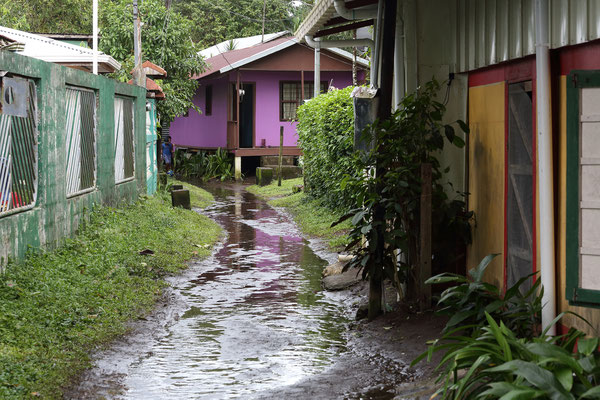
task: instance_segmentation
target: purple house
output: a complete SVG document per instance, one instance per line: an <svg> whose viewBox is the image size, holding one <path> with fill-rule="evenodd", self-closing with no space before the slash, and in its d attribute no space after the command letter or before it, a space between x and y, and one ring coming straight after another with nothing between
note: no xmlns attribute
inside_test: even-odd
<svg viewBox="0 0 600 400"><path fill-rule="evenodd" d="M296 108L306 100L314 96L314 50L284 33L265 35L265 42L261 42L261 36L237 39L229 42L233 50L226 51L214 46L204 51L208 68L204 73L193 77L201 83L192 102L202 110L202 115L192 111L172 122L170 128L170 135L176 147L197 150L226 149L235 156L236 175L242 168L242 162L251 168L256 165L260 157L278 155L280 140L280 127L284 127L284 155L291 156L301 155L297 145L296 120ZM352 84L352 54L339 49L321 49L321 91L326 91L330 85L342 89ZM359 81L364 78L368 62L358 57L357 65Z"/></svg>

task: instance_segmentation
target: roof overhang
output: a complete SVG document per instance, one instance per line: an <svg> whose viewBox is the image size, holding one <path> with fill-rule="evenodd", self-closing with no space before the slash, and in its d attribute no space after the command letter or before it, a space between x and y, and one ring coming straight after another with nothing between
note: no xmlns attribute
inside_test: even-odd
<svg viewBox="0 0 600 400"><path fill-rule="evenodd" d="M373 23L368 21L349 23L350 21L340 17L335 9L334 0L319 0L314 6L295 33L296 39L301 42L307 35L316 37L325 36L332 33L337 33L355 29L362 26L367 26ZM348 9L360 9L366 6L370 6L377 4L377 0L349 0L344 3Z"/></svg>

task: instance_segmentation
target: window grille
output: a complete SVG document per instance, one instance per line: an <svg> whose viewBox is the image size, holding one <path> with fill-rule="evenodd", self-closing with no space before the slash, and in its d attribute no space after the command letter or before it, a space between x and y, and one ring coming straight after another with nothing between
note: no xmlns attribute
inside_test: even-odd
<svg viewBox="0 0 600 400"><path fill-rule="evenodd" d="M23 116L18 116L20 110L11 115L9 107L5 107L4 113L0 114L0 215L18 209L27 208L35 204L37 192L37 101L35 83L29 80L5 77L3 81L2 101L4 106L10 105L10 108L20 109L19 104L23 106Z"/></svg>
<svg viewBox="0 0 600 400"><path fill-rule="evenodd" d="M95 187L96 169L96 146L95 142L96 120L96 96L94 92L87 90L71 88L67 88L66 146L67 156L66 176L67 180L67 195L73 195L87 191Z"/></svg>
<svg viewBox="0 0 600 400"><path fill-rule="evenodd" d="M119 97L115 97L114 109L115 117L115 181L118 183L133 178L134 174L134 132L133 109L133 100L129 98Z"/></svg>
<svg viewBox="0 0 600 400"><path fill-rule="evenodd" d="M283 121L296 120L297 118L296 112L298 107L303 104L304 101L314 97L314 86L312 82L304 82L304 99L302 99L302 84L298 81L293 81L289 82L280 82L280 120ZM327 83L321 81L320 90L322 92L326 91Z"/></svg>

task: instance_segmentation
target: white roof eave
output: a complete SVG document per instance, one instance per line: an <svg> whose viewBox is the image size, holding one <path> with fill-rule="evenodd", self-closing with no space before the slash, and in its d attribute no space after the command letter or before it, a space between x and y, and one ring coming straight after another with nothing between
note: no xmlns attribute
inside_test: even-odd
<svg viewBox="0 0 600 400"><path fill-rule="evenodd" d="M238 61L232 64L227 65L219 70L220 73L224 73L241 67L247 64L260 59L289 47L293 45L298 43L298 39L293 38L278 45L272 47L263 51Z"/></svg>
<svg viewBox="0 0 600 400"><path fill-rule="evenodd" d="M314 6L295 33L295 36L298 41L303 42L305 35L314 35L335 13L334 0L319 0Z"/></svg>

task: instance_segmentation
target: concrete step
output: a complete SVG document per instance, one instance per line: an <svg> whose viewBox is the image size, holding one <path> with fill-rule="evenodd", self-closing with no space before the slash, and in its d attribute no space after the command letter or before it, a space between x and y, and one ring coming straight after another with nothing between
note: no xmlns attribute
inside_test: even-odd
<svg viewBox="0 0 600 400"><path fill-rule="evenodd" d="M302 176L302 168L298 166L290 165L282 165L282 175L283 179L288 179L300 177ZM279 167L276 165L266 165L262 168L269 168L273 169L273 179L276 179L278 175L278 171Z"/></svg>
<svg viewBox="0 0 600 400"><path fill-rule="evenodd" d="M261 167L272 166L277 166L279 162L279 156L261 156L261 161L260 159ZM294 164L294 156L282 156L282 165L288 165L293 166Z"/></svg>

